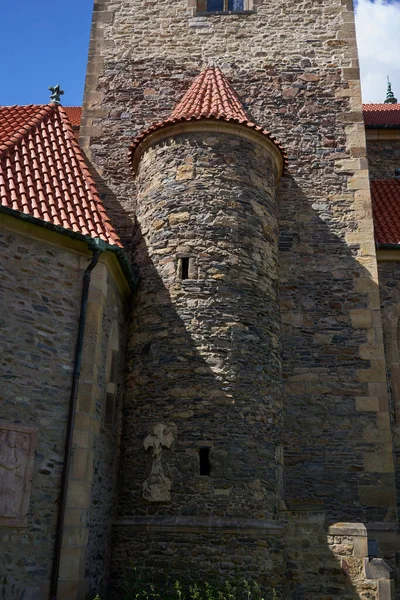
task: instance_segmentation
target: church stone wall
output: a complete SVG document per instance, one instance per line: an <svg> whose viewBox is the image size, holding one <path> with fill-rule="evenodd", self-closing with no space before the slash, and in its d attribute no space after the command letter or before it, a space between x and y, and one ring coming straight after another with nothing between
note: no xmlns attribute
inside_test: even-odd
<svg viewBox="0 0 400 600"><path fill-rule="evenodd" d="M107 258L103 254L91 277L83 352L83 357L74 430L73 445L60 567L59 590L60 599L79 600L99 594L103 597L107 588L109 575L111 536L111 525L116 505L116 474L119 446L121 392L121 379L123 375L124 321L124 297L116 284ZM109 392L114 406L114 418L110 418L106 405ZM116 352L114 361L108 362L112 351Z"/></svg>
<svg viewBox="0 0 400 600"><path fill-rule="evenodd" d="M390 409L390 421L387 426L392 426L395 461L396 479L397 489L400 490L400 263L395 261L389 261L387 262L383 259L379 264L379 276L384 340L386 357L387 361Z"/></svg>
<svg viewBox="0 0 400 600"><path fill-rule="evenodd" d="M117 465L119 454L119 442L121 422L122 389L124 366L125 332L125 314L123 298L109 274L105 272L103 277L107 280L103 316L101 322L101 334L100 348L96 348L99 360L98 382L100 393L96 400L93 412L93 419L97 425L93 443L91 501L87 516L88 536L85 571L90 596L99 595L103 598L108 587L111 550L111 525L116 515L117 497ZM119 351L117 359L117 373L115 401L115 415L113 424L106 422L105 409L107 381L106 365L110 344L110 337L116 324L119 332L118 339ZM91 298L98 299L96 287Z"/></svg>
<svg viewBox="0 0 400 600"><path fill-rule="evenodd" d="M384 141L378 141L368 140L367 147L369 170L371 179L381 180L382 179L391 179L395 178L395 169L400 169L400 139L388 139Z"/></svg>
<svg viewBox="0 0 400 600"><path fill-rule="evenodd" d="M4 424L17 431L20 426L32 429L35 433L33 472L23 494L30 494L27 521L23 526L13 527L10 518L4 526L4 514L0 514L0 596L6 599L22 598L40 600L47 597L52 563L59 490L64 453L65 435L71 385L71 378L80 303L82 274L79 255L68 250L21 234L13 228L0 228L1 260L0 296L1 346L2 373L0 391L1 404L0 427ZM0 495L6 493L3 467L8 462L3 438L0 450ZM18 477L24 467L24 457L17 444ZM19 494L13 498L13 486L8 486L11 499L16 505L20 499Z"/></svg>
<svg viewBox="0 0 400 600"><path fill-rule="evenodd" d="M70 396L84 271L90 258L86 245L68 246L64 237L1 215L0 244L2 257L0 287L1 354L2 366L0 393L0 596L6 600L42 600L48 597L54 550L55 534ZM120 425L121 381L123 371L124 321L124 297L113 276L106 258L102 257L91 278L81 373L61 558L58 594L59 599L86 598L87 591L105 592L109 572L111 522L116 503L116 468ZM110 338L116 327L119 341L116 387L117 416L112 427L104 426L104 403L107 384L106 367ZM15 482L11 476L16 466Z"/></svg>
<svg viewBox="0 0 400 600"><path fill-rule="evenodd" d="M290 166L277 191L280 216L280 290L283 326L283 372L285 384L285 465L286 497L291 505L326 506L331 520L394 519L395 495L388 423L385 367L381 331L379 298L354 21L352 2L345 0L323 0L319 2L276 0L261 3L255 14L194 16L186 0L149 2L106 0L95 5L81 138L81 142L103 182L106 207L124 239L130 244L135 208L135 187L126 153L131 139L145 127L168 116L199 71L215 59L255 121L269 128L288 150Z"/></svg>

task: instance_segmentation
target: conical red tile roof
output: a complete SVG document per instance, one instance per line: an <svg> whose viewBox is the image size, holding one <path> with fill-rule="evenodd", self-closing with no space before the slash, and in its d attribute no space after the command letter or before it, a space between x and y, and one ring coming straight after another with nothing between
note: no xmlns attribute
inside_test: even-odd
<svg viewBox="0 0 400 600"><path fill-rule="evenodd" d="M0 107L0 205L74 232L94 238L99 238L113 245L121 246L121 242L108 217L86 163L82 152L75 138L65 108L52 104L48 105Z"/></svg>
<svg viewBox="0 0 400 600"><path fill-rule="evenodd" d="M254 130L267 137L275 144L282 156L285 168L287 164L287 156L283 148L271 133L255 123L251 121L239 99L229 82L218 67L210 66L197 76L190 87L168 119L154 124L139 134L134 140L130 149L130 154L132 162L137 148L147 135L157 130L180 122L205 119L214 119L238 123Z"/></svg>
<svg viewBox="0 0 400 600"><path fill-rule="evenodd" d="M181 119L196 119L213 117L219 119L228 120L232 119L242 122L247 122L249 119L240 101L228 81L218 67L208 67L196 78L191 86L170 116L170 120Z"/></svg>

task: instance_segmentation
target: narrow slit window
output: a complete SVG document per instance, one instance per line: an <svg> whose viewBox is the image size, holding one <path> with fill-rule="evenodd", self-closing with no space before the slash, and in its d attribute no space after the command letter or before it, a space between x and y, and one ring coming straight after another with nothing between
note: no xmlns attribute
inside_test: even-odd
<svg viewBox="0 0 400 600"><path fill-rule="evenodd" d="M210 476L211 469L210 458L210 448L206 447L202 447L204 448L200 448L199 452L200 468L200 475L203 476Z"/></svg>
<svg viewBox="0 0 400 600"><path fill-rule="evenodd" d="M183 257L181 260L181 278L182 280L186 280L189 279L189 257Z"/></svg>
<svg viewBox="0 0 400 600"><path fill-rule="evenodd" d="M119 359L118 352L114 350L111 350L111 359L110 368L109 381L111 382L115 382L117 381L118 373L118 361Z"/></svg>
<svg viewBox="0 0 400 600"><path fill-rule="evenodd" d="M106 426L111 427L114 425L115 419L115 394L113 393L106 393L106 400L104 418L104 422Z"/></svg>

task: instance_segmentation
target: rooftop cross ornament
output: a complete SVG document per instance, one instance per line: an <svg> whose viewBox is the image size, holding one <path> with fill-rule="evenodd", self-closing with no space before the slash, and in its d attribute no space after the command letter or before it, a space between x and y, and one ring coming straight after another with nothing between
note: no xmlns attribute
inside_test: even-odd
<svg viewBox="0 0 400 600"><path fill-rule="evenodd" d="M61 101L59 96L64 95L64 91L61 88L59 84L58 83L55 87L51 86L48 88L52 93L50 97L52 103L59 105L60 105Z"/></svg>
<svg viewBox="0 0 400 600"><path fill-rule="evenodd" d="M386 98L385 103L390 104L396 104L397 102L397 97L396 99L392 91L391 84L391 83L388 76L387 78L388 82L387 94Z"/></svg>
<svg viewBox="0 0 400 600"><path fill-rule="evenodd" d="M161 456L163 448L170 448L174 440L172 430L166 425L159 423L154 426L153 433L147 436L144 441L144 447L146 451L151 448L153 461L151 472L149 478L143 483L143 498L150 502L169 502L171 499L170 489L171 491L171 482L164 474L161 461Z"/></svg>

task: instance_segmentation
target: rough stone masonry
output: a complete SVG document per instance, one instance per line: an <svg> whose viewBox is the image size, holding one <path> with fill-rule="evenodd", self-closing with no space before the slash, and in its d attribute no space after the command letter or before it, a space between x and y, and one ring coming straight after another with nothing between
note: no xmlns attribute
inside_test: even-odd
<svg viewBox="0 0 400 600"><path fill-rule="evenodd" d="M276 526L267 527L265 519L289 519L284 509L325 511L328 525L340 522L394 522L396 515L396 496L377 275L352 1L348 0L290 1L274 0L254 3L251 11L235 14L204 14L192 0L108 1L95 3L81 142L96 170L110 216L142 269L142 281L135 306L129 346L120 481L120 519L115 529L114 572L117 579L127 565L127 552L139 563L182 574L193 564L201 566L208 547L217 548L211 564L220 577L251 562L256 573L268 556L268 574L283 560L284 549L276 549ZM274 201L278 210L279 241L273 220L262 241L254 283L254 306L233 297L231 292L255 261L260 222L256 210L245 209L245 203L226 201L239 181L254 193L262 158L233 137L222 140L190 135L152 148L135 180L127 156L130 141L144 128L167 117L197 74L212 61L216 61L254 121L272 131L289 152L289 170L278 185ZM150 502L141 494L154 464L142 443L159 422L171 428L174 442L162 451L163 476L171 482L171 502ZM248 551L237 550L230 561L224 560L229 542L214 545L201 518L213 516L223 519L255 519L241 538ZM282 462L281 444L284 448L284 490L273 493L272 447L277 448L275 466ZM182 258L192 259L193 274L185 285L172 283ZM168 533L171 519L186 537L188 561L179 559L179 542ZM208 448L211 468L219 479L200 475L200 448ZM259 364L270 373L273 388L256 385ZM269 334L256 340L251 329L259 313L258 327L267 327ZM335 597L356 597L344 582ZM227 420L224 404L235 403L235 418ZM231 188L224 183L222 152L233 158L224 166ZM228 208L218 225L216 210L225 202ZM235 266L235 258L249 246L248 258ZM232 522L212 523L212 531L232 527ZM238 496L232 499L233 482L241 480ZM297 577L307 582L306 569L298 566ZM318 542L329 555L333 550L318 537ZM233 235L234 231L249 232L250 239ZM227 336L226 319L236 323ZM279 291L280 314L274 305ZM208 214L215 226L207 229ZM142 551L154 547L153 555Z"/></svg>

